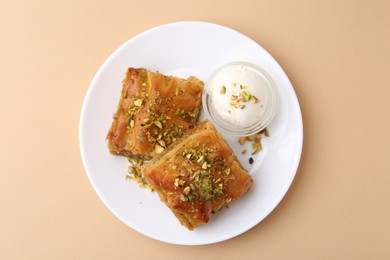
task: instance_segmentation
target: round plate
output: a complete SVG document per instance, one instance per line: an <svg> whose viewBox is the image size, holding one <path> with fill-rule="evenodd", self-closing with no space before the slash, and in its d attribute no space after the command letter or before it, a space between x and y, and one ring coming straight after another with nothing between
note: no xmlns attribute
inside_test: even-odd
<svg viewBox="0 0 390 260"><path fill-rule="evenodd" d="M296 95L290 82L282 69L269 53L251 39L236 31L219 25L201 22L179 22L156 27L140 34L127 42L113 53L105 62L95 76L87 92L81 112L79 135L80 146L83 163L90 181L98 195L111 212L130 227L145 235L158 240L174 244L197 245L219 242L236 236L250 229L266 217L279 203L289 188L296 173L301 154L303 138L302 116ZM110 127L119 99L122 86L121 82L128 67L140 67L170 75L182 77L193 75L205 81L215 69L226 63L238 60L255 63L266 69L275 81L279 92L279 107L276 117L269 127L270 137L262 140L263 150L255 155L251 155L251 147L238 145L237 138L225 137L243 165L250 173L254 181L253 188L241 198L214 215L209 223L200 226L193 231L189 231L180 224L168 207L159 200L157 193L139 187L137 183L125 180L128 164L126 157L110 155L105 138ZM244 155L240 152L246 148L249 152ZM250 156L254 159L254 164L249 163Z"/></svg>

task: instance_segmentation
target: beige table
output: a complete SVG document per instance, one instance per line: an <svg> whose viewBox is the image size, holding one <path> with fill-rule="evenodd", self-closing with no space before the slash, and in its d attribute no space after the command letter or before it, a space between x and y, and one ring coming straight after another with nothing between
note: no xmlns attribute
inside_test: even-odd
<svg viewBox="0 0 390 260"><path fill-rule="evenodd" d="M0 141L0 259L295 259L390 259L390 50L390 1L380 1L157 1L2 1L0 11L0 112L1 118ZM78 139L79 117L84 96L95 73L107 57L126 40L145 30L158 25L181 20L197 20L218 23L235 29L249 36L266 48L279 62L291 80L300 101L304 122L304 148L299 170L291 188L282 202L266 219L246 233L228 241L212 245L197 247L176 246L153 240L138 233L119 221L99 200L88 180L81 161Z"/></svg>

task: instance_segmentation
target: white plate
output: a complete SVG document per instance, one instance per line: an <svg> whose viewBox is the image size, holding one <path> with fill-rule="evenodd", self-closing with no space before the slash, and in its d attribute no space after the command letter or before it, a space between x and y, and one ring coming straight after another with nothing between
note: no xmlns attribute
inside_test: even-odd
<svg viewBox="0 0 390 260"><path fill-rule="evenodd" d="M266 217L279 203L289 188L297 170L301 155L303 136L302 119L298 100L291 84L283 70L268 52L252 40L238 32L219 25L201 22L180 22L160 26L142 33L127 42L113 53L105 62L95 76L87 92L81 113L79 133L79 137L82 159L88 176L97 194L114 215L132 228L145 235L158 240L174 244L197 245L214 243L234 237L250 229ZM252 62L265 68L274 79L280 94L280 106L276 116L269 128L272 137L263 140L263 151L253 157L255 161L251 166L248 161L250 155L242 155L241 151L245 148L237 144L236 138L226 138L243 164L253 177L254 183L253 188L239 200L230 204L229 208L224 208L214 216L208 224L200 226L194 231L189 231L181 225L170 210L159 199L157 194L141 188L134 182L125 180L128 164L126 158L110 155L105 139L119 100L122 80L128 67L142 67L171 75L183 77L193 75L205 81L216 68L228 62L238 60Z"/></svg>

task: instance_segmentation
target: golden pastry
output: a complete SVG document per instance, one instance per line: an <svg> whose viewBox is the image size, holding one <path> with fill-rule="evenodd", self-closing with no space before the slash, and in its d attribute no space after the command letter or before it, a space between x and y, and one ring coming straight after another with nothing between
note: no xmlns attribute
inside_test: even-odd
<svg viewBox="0 0 390 260"><path fill-rule="evenodd" d="M169 207L184 226L191 230L201 224L207 223L213 214L219 210L228 203L241 197L251 186L253 181L248 173L242 166L227 143L208 120L202 122L193 129L189 130L182 138L161 154L155 157L141 168L146 179L150 184L158 193L162 201Z"/></svg>

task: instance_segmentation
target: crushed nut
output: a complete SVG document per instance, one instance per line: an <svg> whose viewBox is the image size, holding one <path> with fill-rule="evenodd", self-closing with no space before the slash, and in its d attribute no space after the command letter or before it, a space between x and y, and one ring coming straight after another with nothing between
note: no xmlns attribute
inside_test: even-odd
<svg viewBox="0 0 390 260"><path fill-rule="evenodd" d="M143 101L143 99L138 99L134 101L134 105L139 107L140 106L142 105Z"/></svg>
<svg viewBox="0 0 390 260"><path fill-rule="evenodd" d="M202 165L202 169L207 169L208 165L207 162L204 162Z"/></svg>
<svg viewBox="0 0 390 260"><path fill-rule="evenodd" d="M259 101L259 99L254 96L253 97L252 95L251 100L253 103L258 103Z"/></svg>
<svg viewBox="0 0 390 260"><path fill-rule="evenodd" d="M153 124L157 126L157 127L161 129L163 126L161 122L162 121L155 120L157 121L153 121Z"/></svg>
<svg viewBox="0 0 390 260"><path fill-rule="evenodd" d="M251 142L252 142L251 146L253 150L251 154L252 155L254 155L258 153L262 150L262 146L261 141L262 134L264 134L264 136L269 137L269 134L267 128L264 128L263 130L256 134L250 136L244 137L239 137L238 141L240 145L244 145L246 141ZM242 154L246 154L247 153L247 149L242 150Z"/></svg>
<svg viewBox="0 0 390 260"><path fill-rule="evenodd" d="M144 162L143 160L136 158L129 158L128 160L130 164L128 168L128 175L125 176L125 179L128 180L133 180L137 182L141 188L146 188L150 190L150 191L154 191L154 188L147 182L142 174L141 169L141 167Z"/></svg>
<svg viewBox="0 0 390 260"><path fill-rule="evenodd" d="M183 193L187 195L189 194L191 190L190 186L188 186L184 188Z"/></svg>
<svg viewBox="0 0 390 260"><path fill-rule="evenodd" d="M222 86L220 92L220 94L225 94L226 92L226 87L224 86Z"/></svg>
<svg viewBox="0 0 390 260"><path fill-rule="evenodd" d="M182 194L180 196L180 200L184 202L189 200L188 199L188 198Z"/></svg>
<svg viewBox="0 0 390 260"><path fill-rule="evenodd" d="M183 186L185 183L185 181L178 178L176 178L174 182L174 186L179 187Z"/></svg>
<svg viewBox="0 0 390 260"><path fill-rule="evenodd" d="M159 140L158 142L162 147L166 148L166 144L165 144L164 140Z"/></svg>
<svg viewBox="0 0 390 260"><path fill-rule="evenodd" d="M162 153L164 151L164 147L161 146L157 144L155 146L155 153L158 154Z"/></svg>

